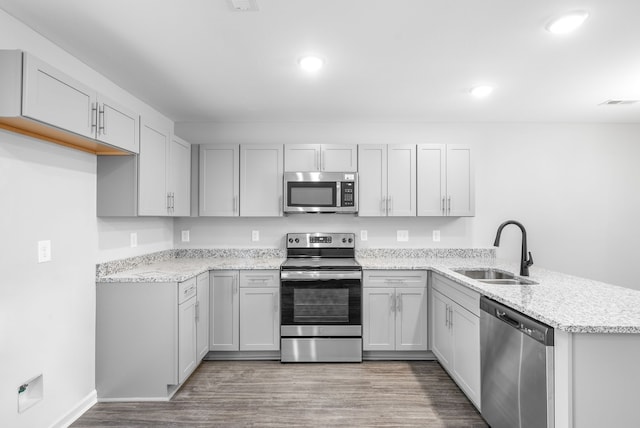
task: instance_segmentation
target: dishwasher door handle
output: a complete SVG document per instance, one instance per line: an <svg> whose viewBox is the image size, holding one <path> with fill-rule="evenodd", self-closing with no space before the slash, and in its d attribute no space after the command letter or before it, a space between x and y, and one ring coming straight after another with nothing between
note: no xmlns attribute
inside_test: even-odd
<svg viewBox="0 0 640 428"><path fill-rule="evenodd" d="M497 318L505 322L515 328L519 329L520 327L520 322L508 316L507 313L498 309L497 308L495 313Z"/></svg>

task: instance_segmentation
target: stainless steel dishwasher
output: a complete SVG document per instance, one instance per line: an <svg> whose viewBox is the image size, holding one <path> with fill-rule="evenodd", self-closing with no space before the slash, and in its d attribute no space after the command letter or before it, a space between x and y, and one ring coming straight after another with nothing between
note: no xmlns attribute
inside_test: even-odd
<svg viewBox="0 0 640 428"><path fill-rule="evenodd" d="M499 303L483 296L480 301L481 313L480 327L481 343L481 414L492 428L527 428L554 427L554 391L553 384L554 332L553 328Z"/></svg>

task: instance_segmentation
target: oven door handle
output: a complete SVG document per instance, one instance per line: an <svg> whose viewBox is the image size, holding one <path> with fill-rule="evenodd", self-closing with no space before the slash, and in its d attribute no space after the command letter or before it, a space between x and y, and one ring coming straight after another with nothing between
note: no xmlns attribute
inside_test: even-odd
<svg viewBox="0 0 640 428"><path fill-rule="evenodd" d="M284 280L310 281L327 280L337 280L352 279L361 280L361 271L281 271L281 279Z"/></svg>

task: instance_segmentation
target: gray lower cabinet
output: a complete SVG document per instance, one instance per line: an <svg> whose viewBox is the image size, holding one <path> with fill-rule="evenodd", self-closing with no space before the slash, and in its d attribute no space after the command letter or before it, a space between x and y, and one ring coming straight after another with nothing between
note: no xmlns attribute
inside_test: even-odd
<svg viewBox="0 0 640 428"><path fill-rule="evenodd" d="M431 277L430 325L431 349L443 367L477 408L481 409L480 392L480 349L479 294L440 275L432 272Z"/></svg>
<svg viewBox="0 0 640 428"><path fill-rule="evenodd" d="M211 314L210 325L210 351L278 351L280 334L279 287L279 270L232 270L230 271L213 271L211 278L210 301Z"/></svg>
<svg viewBox="0 0 640 428"><path fill-rule="evenodd" d="M201 360L197 349L199 328L198 317L204 317L202 308L198 303L197 288L199 278L194 277L183 282L155 283L97 283L96 316L96 388L99 401L168 400L193 371Z"/></svg>

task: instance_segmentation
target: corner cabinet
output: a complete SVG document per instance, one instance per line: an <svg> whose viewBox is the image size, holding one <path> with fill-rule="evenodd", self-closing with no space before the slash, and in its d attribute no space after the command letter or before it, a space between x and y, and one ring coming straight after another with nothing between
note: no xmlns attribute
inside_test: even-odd
<svg viewBox="0 0 640 428"><path fill-rule="evenodd" d="M210 294L211 315L210 334L210 351L278 351L280 343L279 270L248 270L234 271L213 271Z"/></svg>
<svg viewBox="0 0 640 428"><path fill-rule="evenodd" d="M359 216L416 216L416 145L358 145L359 200Z"/></svg>
<svg viewBox="0 0 640 428"><path fill-rule="evenodd" d="M473 160L470 147L465 145L425 144L417 146L417 164L418 168L417 179L417 216L475 216L475 186Z"/></svg>
<svg viewBox="0 0 640 428"><path fill-rule="evenodd" d="M0 55L0 91L3 95L0 105L0 127L41 139L97 154L122 154L139 153L139 114L110 99L30 54L17 50L1 50Z"/></svg>
<svg viewBox="0 0 640 428"><path fill-rule="evenodd" d="M431 272L431 281L430 324L431 330L431 349L441 364L476 407L481 408L480 348L480 312L479 304L480 294L456 283L441 275Z"/></svg>
<svg viewBox="0 0 640 428"><path fill-rule="evenodd" d="M363 351L427 351L427 271L388 271L364 270L363 275Z"/></svg>
<svg viewBox="0 0 640 428"><path fill-rule="evenodd" d="M97 160L97 215L102 217L117 216L190 216L191 145L173 134L169 130L171 123L167 121L150 121L143 118L141 122L140 154L136 156L99 156Z"/></svg>
<svg viewBox="0 0 640 428"><path fill-rule="evenodd" d="M244 217L277 217L283 215L283 145L251 144L242 144L240 148L240 215Z"/></svg>
<svg viewBox="0 0 640 428"><path fill-rule="evenodd" d="M324 171L329 172L355 172L358 170L357 155L357 145L353 144L287 144L285 147L284 157L285 161L284 165L285 171L290 172Z"/></svg>

